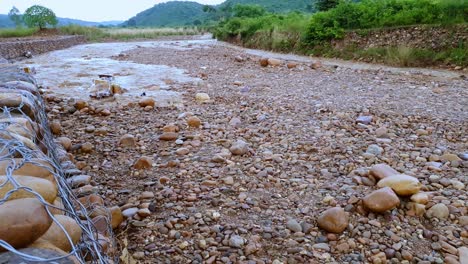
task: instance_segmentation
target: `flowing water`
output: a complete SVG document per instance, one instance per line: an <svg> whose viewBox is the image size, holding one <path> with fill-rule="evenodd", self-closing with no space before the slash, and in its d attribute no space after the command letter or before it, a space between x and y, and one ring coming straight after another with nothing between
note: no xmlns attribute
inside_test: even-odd
<svg viewBox="0 0 468 264"><path fill-rule="evenodd" d="M206 46L213 42L212 40L190 40L188 41L162 41L115 43L104 43L81 45L40 55L26 61L18 62L18 65L34 68L37 83L54 94L75 98L88 99L93 88L93 80L98 79L98 75L103 74L114 76L114 82L127 91L121 96L121 100L131 101L143 94L154 98L159 106L178 105L182 102L180 93L171 90L171 85L189 83L198 84L201 80L190 76L182 69L166 66L163 61L160 65L147 65L113 59L116 56L125 56L125 51L142 47L159 47L183 50L188 50L199 47L201 45Z"/></svg>

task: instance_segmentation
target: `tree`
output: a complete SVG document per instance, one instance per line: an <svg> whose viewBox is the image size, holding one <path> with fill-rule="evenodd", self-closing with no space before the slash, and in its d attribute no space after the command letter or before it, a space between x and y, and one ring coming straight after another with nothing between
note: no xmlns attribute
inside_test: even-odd
<svg viewBox="0 0 468 264"><path fill-rule="evenodd" d="M23 19L25 23L28 27L38 27L41 29L45 29L47 25L55 26L58 22L56 16L52 10L48 8L41 6L37 5L33 5L26 10L23 16Z"/></svg>
<svg viewBox="0 0 468 264"><path fill-rule="evenodd" d="M9 10L8 16L12 22L13 21L15 23L16 27L19 27L21 24L21 15L18 9L17 9L14 5L10 11Z"/></svg>
<svg viewBox="0 0 468 264"><path fill-rule="evenodd" d="M339 4L340 0L317 0L316 5L316 9L319 11L326 11L330 9L334 8Z"/></svg>
<svg viewBox="0 0 468 264"><path fill-rule="evenodd" d="M257 5L243 5L238 4L233 7L234 17L252 17L250 18L258 17L262 16L266 14L266 10L262 7Z"/></svg>

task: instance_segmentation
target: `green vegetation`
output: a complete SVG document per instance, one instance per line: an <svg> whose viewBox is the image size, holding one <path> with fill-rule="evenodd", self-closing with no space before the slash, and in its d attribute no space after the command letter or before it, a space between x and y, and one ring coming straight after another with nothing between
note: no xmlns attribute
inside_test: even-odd
<svg viewBox="0 0 468 264"><path fill-rule="evenodd" d="M33 5L26 10L23 16L23 20L26 25L31 28L39 27L39 29L45 29L48 25L53 26L57 25L58 21L55 14L52 10L42 6L37 5Z"/></svg>
<svg viewBox="0 0 468 264"><path fill-rule="evenodd" d="M286 1L282 0L228 0L218 6L202 5L195 2L179 1L175 1L159 4L138 14L124 23L130 27L144 27L153 26L151 27L188 26L208 25L230 18L235 10L235 6L239 5L254 5L263 9L269 12L281 13L285 13L293 11L310 12L314 12L314 0L290 0Z"/></svg>
<svg viewBox="0 0 468 264"><path fill-rule="evenodd" d="M13 23L14 23L16 27L18 27L20 26L22 22L22 18L20 12L17 8L13 6L11 10L9 11L8 16Z"/></svg>
<svg viewBox="0 0 468 264"><path fill-rule="evenodd" d="M332 47L331 41L343 38L347 31L356 31L362 35L370 34L374 30L383 28L425 24L446 26L454 24L466 23L468 18L468 2L464 0L363 0L359 2L343 0L338 3L336 7L323 12L312 14L291 13L287 14L275 14L267 13L262 16L247 16L241 17L238 13L231 11L229 18L220 22L213 30L214 36L219 39L238 43L248 47L287 52L318 55L328 57L339 57L347 59L362 59L402 66L408 66L440 64L444 63L468 66L467 55L467 43L460 43L459 47L453 48L448 47L444 50L440 51L403 47L390 47L361 50L354 47L345 47L338 50ZM334 1L323 1L329 3Z"/></svg>
<svg viewBox="0 0 468 264"><path fill-rule="evenodd" d="M36 28L8 28L6 29L0 29L0 38L19 37L26 37L31 36L38 32L38 29Z"/></svg>
<svg viewBox="0 0 468 264"><path fill-rule="evenodd" d="M75 25L70 25L68 26L60 27L59 30L61 34L68 35L81 35L85 36L88 40L93 42L109 40L119 40L148 39L154 39L162 36L179 35L194 35L202 33L196 28L142 28L138 29L120 28L106 28L86 27Z"/></svg>

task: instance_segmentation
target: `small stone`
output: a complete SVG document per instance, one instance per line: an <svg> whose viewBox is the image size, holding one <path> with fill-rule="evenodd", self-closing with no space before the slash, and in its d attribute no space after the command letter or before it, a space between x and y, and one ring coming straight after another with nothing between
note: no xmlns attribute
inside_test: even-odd
<svg viewBox="0 0 468 264"><path fill-rule="evenodd" d="M389 187L386 187L375 191L368 195L363 198L363 205L373 212L382 213L392 209L396 207L400 204L400 200L393 190Z"/></svg>
<svg viewBox="0 0 468 264"><path fill-rule="evenodd" d="M268 65L268 59L266 58L261 58L259 61L260 65L263 67L267 67Z"/></svg>
<svg viewBox="0 0 468 264"><path fill-rule="evenodd" d="M120 226L124 219L121 209L117 206L115 206L108 209L111 215L111 225L113 229L114 229Z"/></svg>
<svg viewBox="0 0 468 264"><path fill-rule="evenodd" d="M191 127L197 128L201 126L201 121L198 117L194 116L192 116L188 118L187 121L188 126Z"/></svg>
<svg viewBox="0 0 468 264"><path fill-rule="evenodd" d="M462 159L456 155L454 154L445 154L440 157L440 159L444 162L448 162L461 161Z"/></svg>
<svg viewBox="0 0 468 264"><path fill-rule="evenodd" d="M389 187L393 189L398 195L406 196L418 193L422 186L422 185L417 178L403 174L398 174L383 179L378 182L378 187Z"/></svg>
<svg viewBox="0 0 468 264"><path fill-rule="evenodd" d="M71 139L70 139L66 137L60 137L58 138L57 139L57 143L58 141L60 145L61 144L64 149L68 151L69 150L70 150L72 146L72 142Z"/></svg>
<svg viewBox="0 0 468 264"><path fill-rule="evenodd" d="M153 108L155 107L155 100L152 98L142 98L138 103L140 107L147 107L149 106Z"/></svg>
<svg viewBox="0 0 468 264"><path fill-rule="evenodd" d="M50 123L50 127L51 131L54 135L60 135L62 133L62 129L63 130L61 125L60 122L56 121L54 121Z"/></svg>
<svg viewBox="0 0 468 264"><path fill-rule="evenodd" d="M417 193L413 195L412 195L410 199L414 202L416 203L425 205L426 204L429 202L429 195L426 193Z"/></svg>
<svg viewBox="0 0 468 264"><path fill-rule="evenodd" d="M123 216L127 218L132 218L136 213L137 215L137 213L139 209L134 207L133 208L129 208L123 211L122 214Z"/></svg>
<svg viewBox="0 0 468 264"><path fill-rule="evenodd" d="M77 100L74 105L76 109L81 110L87 107L88 107L88 103L86 101L82 100Z"/></svg>
<svg viewBox="0 0 468 264"><path fill-rule="evenodd" d="M380 156L383 152L383 148L382 148L379 146L375 144L373 144L369 146L368 147L366 151L366 153L368 153L376 156Z"/></svg>
<svg viewBox="0 0 468 264"><path fill-rule="evenodd" d="M163 132L172 132L174 133L179 132L179 127L177 125L173 124L169 124L163 127Z"/></svg>
<svg viewBox="0 0 468 264"><path fill-rule="evenodd" d="M297 67L297 63L293 62L289 62L288 64L287 62L287 67L288 69L292 69Z"/></svg>
<svg viewBox="0 0 468 264"><path fill-rule="evenodd" d="M344 231L348 225L348 221L349 221L347 213L345 212L343 208L337 207L332 208L328 209L321 214L317 220L318 226L325 230L329 232L336 233L340 233Z"/></svg>
<svg viewBox="0 0 468 264"><path fill-rule="evenodd" d="M281 65L282 63L282 61L278 59L273 58L269 58L268 61L268 65L273 66L271 67L276 67Z"/></svg>
<svg viewBox="0 0 468 264"><path fill-rule="evenodd" d="M140 217L145 218L151 215L151 213L149 209L147 208L142 208L144 209L139 209L137 213Z"/></svg>
<svg viewBox="0 0 468 264"><path fill-rule="evenodd" d="M242 248L244 246L245 242L245 240L241 237L238 235L232 235L229 240L229 246L235 248Z"/></svg>
<svg viewBox="0 0 468 264"><path fill-rule="evenodd" d="M363 124L368 125L372 122L373 118L372 116L360 116L356 119L356 123L360 123Z"/></svg>
<svg viewBox="0 0 468 264"><path fill-rule="evenodd" d="M286 226L288 229L294 232L300 232L302 231L302 227L301 226L296 220L292 219L291 219L287 221Z"/></svg>
<svg viewBox="0 0 468 264"><path fill-rule="evenodd" d="M459 220L459 224L462 226L468 226L468 216L460 216L458 220Z"/></svg>
<svg viewBox="0 0 468 264"><path fill-rule="evenodd" d="M140 251L138 252L136 252L132 255L134 259L141 260L139 259L144 259L145 255L145 253Z"/></svg>
<svg viewBox="0 0 468 264"><path fill-rule="evenodd" d="M178 137L178 133L172 132L165 132L161 135L160 135L159 139L163 141L175 141Z"/></svg>
<svg viewBox="0 0 468 264"><path fill-rule="evenodd" d="M180 156L186 155L190 153L190 150L187 148L180 148L176 150L176 154Z"/></svg>
<svg viewBox="0 0 468 264"><path fill-rule="evenodd" d="M318 244L314 244L312 247L315 249L316 249L328 252L330 251L330 246L326 243L316 243Z"/></svg>
<svg viewBox="0 0 468 264"><path fill-rule="evenodd" d="M388 129L385 127L381 127L375 130L376 137L377 136L379 138L384 138L388 137Z"/></svg>
<svg viewBox="0 0 468 264"><path fill-rule="evenodd" d="M448 207L444 204L442 202L431 207L426 213L426 215L430 218L437 218L443 220L443 219L447 219L449 215L449 211Z"/></svg>
<svg viewBox="0 0 468 264"><path fill-rule="evenodd" d="M92 152L94 148L93 144L92 144L88 142L87 142L81 145L81 151L84 153L90 153Z"/></svg>
<svg viewBox="0 0 468 264"><path fill-rule="evenodd" d="M86 133L92 133L96 130L95 126L91 125L90 125L86 127L85 130Z"/></svg>
<svg viewBox="0 0 468 264"><path fill-rule="evenodd" d="M460 247L459 249L458 247L459 261L462 264L468 263L468 247Z"/></svg>
<svg viewBox="0 0 468 264"><path fill-rule="evenodd" d="M370 174L376 178L376 179L380 180L384 178L389 177L394 175L399 174L399 173L388 165L386 164L377 164L371 167Z"/></svg>
<svg viewBox="0 0 468 264"><path fill-rule="evenodd" d="M129 134L126 134L121 137L119 141L119 145L123 147L132 147L136 146L136 140L134 136Z"/></svg>
<svg viewBox="0 0 468 264"><path fill-rule="evenodd" d="M205 103L210 101L210 96L208 94L204 93L197 93L195 97L196 101L200 103Z"/></svg>
<svg viewBox="0 0 468 264"><path fill-rule="evenodd" d="M234 184L234 180L233 177L229 176L225 178L224 177L223 182L227 185L232 185Z"/></svg>
<svg viewBox="0 0 468 264"><path fill-rule="evenodd" d="M243 62L244 60L244 58L240 56L237 56L234 58L236 62Z"/></svg>
<svg viewBox="0 0 468 264"><path fill-rule="evenodd" d="M237 155L243 155L247 153L248 151L248 145L245 141L241 140L238 140L231 146L230 151L232 154Z"/></svg>
<svg viewBox="0 0 468 264"><path fill-rule="evenodd" d="M186 241L181 242L178 246L180 249L184 249L188 247L189 245L190 244Z"/></svg>
<svg viewBox="0 0 468 264"><path fill-rule="evenodd" d="M152 162L153 164L152 158L147 156L142 156L137 160L133 166L135 169L139 170L146 169L150 169L152 166Z"/></svg>
<svg viewBox="0 0 468 264"><path fill-rule="evenodd" d="M316 70L322 67L322 63L320 61L317 61L313 62L310 66L310 68Z"/></svg>

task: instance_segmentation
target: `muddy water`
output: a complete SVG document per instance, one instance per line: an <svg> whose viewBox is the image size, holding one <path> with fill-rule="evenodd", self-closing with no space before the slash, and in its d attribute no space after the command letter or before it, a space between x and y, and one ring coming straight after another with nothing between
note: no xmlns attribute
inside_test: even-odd
<svg viewBox="0 0 468 264"><path fill-rule="evenodd" d="M119 100L133 101L142 94L155 98L159 106L176 105L181 104L181 95L171 90L171 86L189 83L197 84L202 80L190 77L183 69L166 66L163 61L160 65L147 65L115 60L113 56L124 56L125 51L141 47L161 47L182 50L209 46L213 41L204 39L188 41L163 41L120 43L101 43L76 46L68 49L50 52L18 63L22 67L26 66L34 68L36 72L35 76L39 85L50 90L53 94L62 95L66 97L88 99L93 88L92 83L101 74L114 75L114 82L126 90Z"/></svg>

